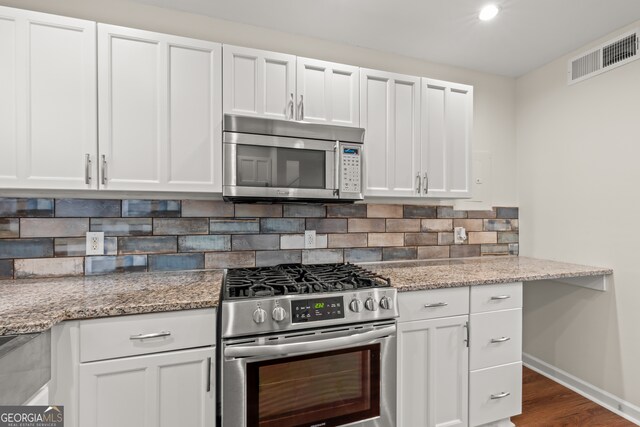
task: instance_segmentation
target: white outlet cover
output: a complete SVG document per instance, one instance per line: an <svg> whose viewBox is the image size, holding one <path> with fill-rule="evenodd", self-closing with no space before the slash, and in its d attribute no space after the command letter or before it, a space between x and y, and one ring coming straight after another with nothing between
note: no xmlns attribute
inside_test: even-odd
<svg viewBox="0 0 640 427"><path fill-rule="evenodd" d="M316 248L316 231L314 230L306 230L305 232L304 245L305 249L311 249Z"/></svg>
<svg viewBox="0 0 640 427"><path fill-rule="evenodd" d="M455 227L454 230L454 244L460 244L465 243L463 242L467 240L466 229L463 227Z"/></svg>
<svg viewBox="0 0 640 427"><path fill-rule="evenodd" d="M86 232L86 255L104 255L105 250L104 249L104 232Z"/></svg>

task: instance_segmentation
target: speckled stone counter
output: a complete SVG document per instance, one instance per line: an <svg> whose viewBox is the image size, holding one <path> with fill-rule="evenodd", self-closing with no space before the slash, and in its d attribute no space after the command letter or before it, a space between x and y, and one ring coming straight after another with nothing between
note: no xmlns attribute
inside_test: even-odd
<svg viewBox="0 0 640 427"><path fill-rule="evenodd" d="M382 276L390 278L392 285L400 292L463 286L492 284L528 281L608 275L614 272L610 269L522 257L484 257L464 259L435 261L417 261L407 262L362 264L362 266L374 271Z"/></svg>
<svg viewBox="0 0 640 427"><path fill-rule="evenodd" d="M222 274L221 270L178 272L114 274L110 275L86 277L67 277L47 279L33 279L9 281L0 281L0 335L6 335L39 332L43 331L64 320L84 319L111 316L214 307L218 305Z"/></svg>

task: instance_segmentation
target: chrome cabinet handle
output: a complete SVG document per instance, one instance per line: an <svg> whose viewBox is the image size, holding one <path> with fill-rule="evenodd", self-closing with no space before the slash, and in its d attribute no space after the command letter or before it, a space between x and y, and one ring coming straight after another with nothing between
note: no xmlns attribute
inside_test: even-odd
<svg viewBox="0 0 640 427"><path fill-rule="evenodd" d="M419 195L421 192L421 186L420 173L418 173L416 177L417 183L416 190Z"/></svg>
<svg viewBox="0 0 640 427"><path fill-rule="evenodd" d="M294 103L295 105L294 97L293 93L290 93L290 98L289 105L287 109L287 120L293 120L294 118Z"/></svg>
<svg viewBox="0 0 640 427"><path fill-rule="evenodd" d="M493 394L489 397L492 399L500 399L506 397L510 395L510 392L500 392L502 393Z"/></svg>
<svg viewBox="0 0 640 427"><path fill-rule="evenodd" d="M163 331L161 332L144 334L132 335L130 336L130 340L142 340L146 339L162 337L166 337L171 335L171 332L167 331Z"/></svg>
<svg viewBox="0 0 640 427"><path fill-rule="evenodd" d="M500 295L496 296L492 296L491 299L492 300L505 300L510 298L512 296L508 295Z"/></svg>
<svg viewBox="0 0 640 427"><path fill-rule="evenodd" d="M89 185L92 181L92 163L91 159L90 154L85 154L85 184Z"/></svg>
<svg viewBox="0 0 640 427"><path fill-rule="evenodd" d="M300 95L300 100L299 107L300 115L298 119L298 120L303 121L304 119L304 104L303 95Z"/></svg>
<svg viewBox="0 0 640 427"><path fill-rule="evenodd" d="M429 182L427 172L424 173L423 183L424 181L423 186L425 196L427 193L428 195L428 186Z"/></svg>
<svg viewBox="0 0 640 427"><path fill-rule="evenodd" d="M502 338L497 338L491 339L491 343L500 343L508 341L512 338L509 337L500 337Z"/></svg>
<svg viewBox="0 0 640 427"><path fill-rule="evenodd" d="M424 307L427 308L441 307L448 306L448 303L444 302L439 302L437 303L433 303L425 304Z"/></svg>
<svg viewBox="0 0 640 427"><path fill-rule="evenodd" d="M213 358L209 357L207 359L208 366L207 364L207 375L206 388L206 392L210 392L211 390L211 383L212 363L212 359Z"/></svg>
<svg viewBox="0 0 640 427"><path fill-rule="evenodd" d="M107 166L106 155L102 155L101 158L102 156L101 170L102 184L105 185L107 184L107 176L106 172Z"/></svg>

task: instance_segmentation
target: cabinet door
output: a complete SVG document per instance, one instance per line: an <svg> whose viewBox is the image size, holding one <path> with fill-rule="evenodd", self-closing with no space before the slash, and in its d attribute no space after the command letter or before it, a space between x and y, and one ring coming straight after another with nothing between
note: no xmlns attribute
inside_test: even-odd
<svg viewBox="0 0 640 427"><path fill-rule="evenodd" d="M96 54L94 22L4 7L0 7L0 153L0 188L88 189L97 188L96 166L97 144L96 103Z"/></svg>
<svg viewBox="0 0 640 427"><path fill-rule="evenodd" d="M297 57L297 119L301 121L317 123L356 127L360 127L359 98L359 75L360 71L358 67L328 62L307 58Z"/></svg>
<svg viewBox="0 0 640 427"><path fill-rule="evenodd" d="M361 126L366 128L364 148L365 196L414 197L419 196L420 176L419 168L420 160L420 120L419 115L420 109L419 78L415 77L388 73L380 71L361 69Z"/></svg>
<svg viewBox="0 0 640 427"><path fill-rule="evenodd" d="M223 49L224 55L223 62L224 66L223 87L224 113L262 117L276 119L295 119L294 105L295 101L295 70L296 56L228 45L224 45Z"/></svg>
<svg viewBox="0 0 640 427"><path fill-rule="evenodd" d="M448 318L398 323L398 368L397 419L399 427L468 426L468 348L466 344L466 327L469 316L457 316Z"/></svg>
<svg viewBox="0 0 640 427"><path fill-rule="evenodd" d="M190 427L209 427L215 425L215 382L213 378L215 355L213 347L144 356L81 364L79 372L79 425L85 427L169 427L173 426Z"/></svg>
<svg viewBox="0 0 640 427"><path fill-rule="evenodd" d="M221 191L222 167L221 136L222 132L221 93L221 44L120 27L98 24L98 33L100 152L100 170L102 189L113 190L191 191L215 192Z"/></svg>
<svg viewBox="0 0 640 427"><path fill-rule="evenodd" d="M426 196L439 198L443 197L458 198L470 197L471 162L470 158L473 105L473 88L470 86L423 78L422 83L422 121L421 160L423 175L423 192Z"/></svg>

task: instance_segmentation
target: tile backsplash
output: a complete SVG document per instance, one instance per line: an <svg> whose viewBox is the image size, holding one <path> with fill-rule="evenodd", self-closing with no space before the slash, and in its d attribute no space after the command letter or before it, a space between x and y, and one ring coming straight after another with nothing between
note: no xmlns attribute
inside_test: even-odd
<svg viewBox="0 0 640 427"><path fill-rule="evenodd" d="M236 204L219 201L187 200L115 200L20 198L0 198L0 279L103 274L117 272L186 270L192 269L263 266L285 263L334 263L449 258L518 254L518 207L499 207L485 211L464 211L445 206L386 204L325 205ZM85 256L85 234L88 230L105 232L105 254L101 256ZM466 227L468 240L462 245L453 245L453 227ZM304 249L304 230L316 230L316 249Z"/></svg>

